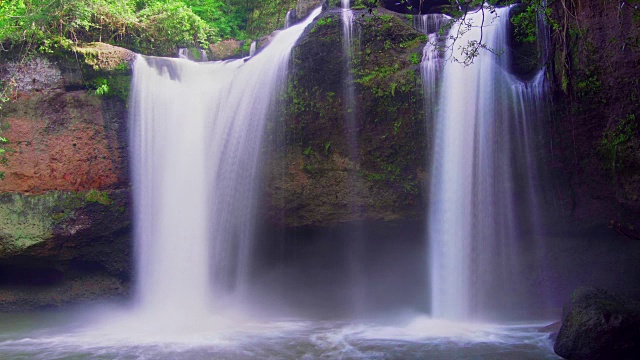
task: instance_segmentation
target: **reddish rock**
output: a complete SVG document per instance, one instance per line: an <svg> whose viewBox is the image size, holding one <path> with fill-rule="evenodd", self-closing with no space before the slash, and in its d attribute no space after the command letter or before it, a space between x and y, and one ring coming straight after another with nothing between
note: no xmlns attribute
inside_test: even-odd
<svg viewBox="0 0 640 360"><path fill-rule="evenodd" d="M231 40L225 40L218 43L209 45L210 49L211 56L211 60L222 60L234 58L238 58L242 57L242 46L244 42L242 41L230 39Z"/></svg>
<svg viewBox="0 0 640 360"><path fill-rule="evenodd" d="M9 128L2 133L9 140L6 164L0 164L0 171L5 171L5 180L0 182L0 191L5 192L38 193L54 190L76 191L111 188L126 182L125 149L119 143L118 131L125 119L119 119L120 123L108 124L105 120L103 111L104 103L100 98L90 95L85 91L75 91L25 96L7 106L4 118Z"/></svg>

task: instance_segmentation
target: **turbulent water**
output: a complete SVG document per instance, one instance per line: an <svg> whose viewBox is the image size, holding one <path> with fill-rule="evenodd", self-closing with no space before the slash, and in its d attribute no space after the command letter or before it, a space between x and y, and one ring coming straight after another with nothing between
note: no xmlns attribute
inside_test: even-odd
<svg viewBox="0 0 640 360"><path fill-rule="evenodd" d="M100 323L89 314L62 314L0 315L0 353L5 360L30 359L160 359L388 359L483 360L531 360L560 359L553 354L548 332L538 332L538 325L511 325L507 326L464 324L456 324L414 316L398 324L367 322L354 323L330 321L319 322L288 320L267 322L247 321L241 318L229 319L217 327L213 325L189 330L160 328L155 332L138 332L138 327L86 326L87 322Z"/></svg>
<svg viewBox="0 0 640 360"><path fill-rule="evenodd" d="M182 59L155 58L140 56L135 60L130 111L137 271L136 291L140 308L150 317L169 321L189 322L213 311L226 301L241 302L246 290L250 268L257 196L256 182L263 130L277 94L285 81L291 49L305 28L319 13L318 8L306 21L281 32L263 52L247 61L241 60L224 62L196 63Z"/></svg>
<svg viewBox="0 0 640 360"><path fill-rule="evenodd" d="M491 318L506 313L525 297L521 255L526 249L520 247L522 235L536 227L537 211L535 201L535 116L541 105L544 92L544 77L541 72L532 82L523 82L509 74L509 57L506 51L509 7L495 10L497 17L480 11L467 16L473 25L457 39L455 45L450 38L447 44L453 49L444 56L450 61L443 67L435 125L435 137L432 161L428 226L432 311L434 316L449 319ZM471 65L465 66L455 61L464 62L464 47L470 41L480 39L492 50L482 50ZM427 56L423 65L423 77L433 66L432 57ZM451 31L457 31L457 23ZM485 27L480 28L483 18Z"/></svg>

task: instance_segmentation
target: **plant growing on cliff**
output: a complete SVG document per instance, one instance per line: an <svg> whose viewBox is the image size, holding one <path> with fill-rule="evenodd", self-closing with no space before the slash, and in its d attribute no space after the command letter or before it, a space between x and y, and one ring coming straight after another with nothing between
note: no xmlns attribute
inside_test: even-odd
<svg viewBox="0 0 640 360"><path fill-rule="evenodd" d="M625 144L638 137L638 133L639 129L638 124L638 120L634 114L630 114L618 122L616 126L605 131L600 143L599 149L604 156L610 168L613 177L615 177L616 168L617 169L623 166L623 164L619 156L621 148Z"/></svg>
<svg viewBox="0 0 640 360"><path fill-rule="evenodd" d="M9 85L7 80L2 80L4 81L0 81L0 164L4 165L7 161L6 154L7 150L6 146L9 142L9 140L2 136L3 125L5 125L2 115L2 109L4 104L10 100L9 94L11 90L11 86ZM0 171L0 180L4 180L5 175L5 171Z"/></svg>
<svg viewBox="0 0 640 360"><path fill-rule="evenodd" d="M107 191L101 191L93 189L91 189L86 193L85 198L86 201L91 202L98 203L104 205L109 205L113 203L113 201L108 195Z"/></svg>
<svg viewBox="0 0 640 360"><path fill-rule="evenodd" d="M101 95L105 95L110 92L109 91L109 85L106 78L103 77L95 78L92 84L94 88L95 87L94 93L99 96Z"/></svg>
<svg viewBox="0 0 640 360"><path fill-rule="evenodd" d="M8 139L4 137L0 136L0 162L1 164L5 164L7 162L7 158L5 156L6 150L4 146L8 143ZM0 171L0 180L4 180L5 175L5 171Z"/></svg>

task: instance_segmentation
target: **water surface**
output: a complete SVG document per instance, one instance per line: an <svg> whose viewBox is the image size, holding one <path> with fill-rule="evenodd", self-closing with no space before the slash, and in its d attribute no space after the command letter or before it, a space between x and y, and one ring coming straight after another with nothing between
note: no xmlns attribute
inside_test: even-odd
<svg viewBox="0 0 640 360"><path fill-rule="evenodd" d="M7 360L20 359L435 359L560 359L553 354L549 333L539 331L541 324L520 324L498 325L453 323L417 316L401 321L386 322L380 321L331 321L285 320L257 322L244 320L240 317L200 319L199 323L181 324L147 327L143 313L135 322L134 317L116 312L105 314L102 310L100 318L76 313L6 314L0 315L0 357Z"/></svg>

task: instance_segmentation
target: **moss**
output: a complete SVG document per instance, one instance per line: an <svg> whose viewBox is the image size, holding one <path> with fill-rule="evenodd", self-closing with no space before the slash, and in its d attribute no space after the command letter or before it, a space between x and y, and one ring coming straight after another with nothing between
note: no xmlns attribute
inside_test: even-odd
<svg viewBox="0 0 640 360"><path fill-rule="evenodd" d="M85 195L85 197L86 201L98 203L104 205L111 205L113 202L113 200L109 198L107 191L101 191L93 189L88 191Z"/></svg>
<svg viewBox="0 0 640 360"><path fill-rule="evenodd" d="M123 48L103 43L97 43L90 43L72 47L71 49L75 52L83 56L86 63L91 66L96 70L113 70L125 66L129 69L131 63L135 58L135 53Z"/></svg>
<svg viewBox="0 0 640 360"><path fill-rule="evenodd" d="M17 194L5 194L0 197L0 239L0 255L19 251L39 243L45 241L53 236L55 225L65 220L73 212L59 210L74 196L58 192L53 192L36 196L28 196Z"/></svg>
<svg viewBox="0 0 640 360"><path fill-rule="evenodd" d="M124 101L127 101L130 93L131 77L129 70L119 71L108 71L110 72L102 71L87 74L87 86L94 95L102 96L117 97Z"/></svg>
<svg viewBox="0 0 640 360"><path fill-rule="evenodd" d="M321 28L329 28L334 25L339 23L338 19L332 14L331 14L324 16L315 21L315 23L311 31L312 33L314 32L324 30Z"/></svg>
<svg viewBox="0 0 640 360"><path fill-rule="evenodd" d="M636 146L640 139L638 120L635 114L630 114L624 118L619 120L616 124L604 131L598 148L602 155L604 160L604 167L610 169L613 179L617 171L625 170L633 161Z"/></svg>
<svg viewBox="0 0 640 360"><path fill-rule="evenodd" d="M289 105L270 131L283 130L282 135L273 135L285 155L283 164L268 165L271 172L269 202L280 211L270 209L272 216L285 216L281 221L289 226L318 225L362 219L396 219L419 210L423 164L426 160L424 114L420 93L418 61L425 38L403 19L381 8L376 16L357 16L355 26L359 34L354 40L353 57L347 57L340 46L342 35L341 20L333 13L325 14L300 40L292 52L292 66L285 95L280 99ZM346 106L343 99L348 88L345 61L350 58L356 96L355 108L351 109L354 123L348 125L345 120ZM354 152L353 141L358 144ZM283 177L282 168L287 169Z"/></svg>
<svg viewBox="0 0 640 360"><path fill-rule="evenodd" d="M47 241L61 235L65 236L74 234L79 227L87 226L85 219L80 222L85 225L78 225L79 214L84 214L82 219L92 212L96 216L115 219L119 216L126 215L126 209L121 201L115 202L107 191L91 190L86 192L63 192L55 191L37 195L26 195L14 193L7 193L0 195L0 257L22 252L28 248ZM103 221L97 218L90 221ZM118 224L103 224L109 226Z"/></svg>

